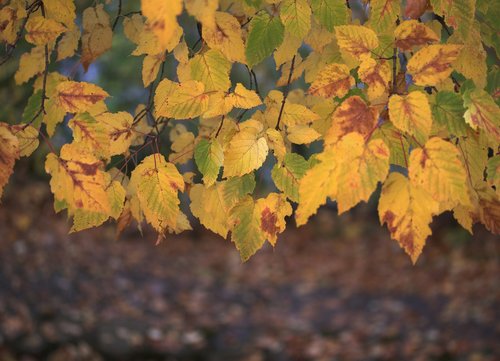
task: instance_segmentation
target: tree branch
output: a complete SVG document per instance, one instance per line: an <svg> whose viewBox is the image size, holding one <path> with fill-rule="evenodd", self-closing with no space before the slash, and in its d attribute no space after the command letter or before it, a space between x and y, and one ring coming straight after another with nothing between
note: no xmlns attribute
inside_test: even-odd
<svg viewBox="0 0 500 361"><path fill-rule="evenodd" d="M117 15L112 26L112 30L114 31L117 25L118 21L121 16L122 8L122 0L119 0L118 6L118 10Z"/></svg>
<svg viewBox="0 0 500 361"><path fill-rule="evenodd" d="M289 89L293 73L295 63L295 59L296 57L294 54L294 56L291 63L290 70L287 82L287 85L283 95L283 98L278 118L277 123L275 128L276 130L280 130L280 123L282 116L285 104L289 91Z"/></svg>

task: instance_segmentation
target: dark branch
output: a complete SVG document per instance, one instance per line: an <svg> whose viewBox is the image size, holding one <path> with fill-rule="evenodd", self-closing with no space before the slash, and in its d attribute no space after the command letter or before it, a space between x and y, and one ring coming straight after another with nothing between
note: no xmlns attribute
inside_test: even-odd
<svg viewBox="0 0 500 361"><path fill-rule="evenodd" d="M289 91L291 81L293 73L295 63L295 59L296 57L294 54L294 56L291 63L290 70L287 82L287 85L284 92L281 106L277 122L275 129L280 131L280 123L282 116L284 108Z"/></svg>
<svg viewBox="0 0 500 361"><path fill-rule="evenodd" d="M114 31L117 25L118 21L121 16L122 8L122 0L119 0L118 6L118 10L117 15L112 26L112 30Z"/></svg>
<svg viewBox="0 0 500 361"><path fill-rule="evenodd" d="M215 136L217 138L219 134L222 129L225 117L225 115L223 115L218 128Z"/></svg>

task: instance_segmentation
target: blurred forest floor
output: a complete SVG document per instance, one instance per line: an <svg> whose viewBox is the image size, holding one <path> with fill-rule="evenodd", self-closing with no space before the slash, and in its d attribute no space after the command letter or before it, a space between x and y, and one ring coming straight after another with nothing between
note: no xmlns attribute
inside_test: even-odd
<svg viewBox="0 0 500 361"><path fill-rule="evenodd" d="M93 360L219 360L264 361L311 360L447 360L500 361L500 242L478 226L472 238L452 226L451 217L437 219L434 233L416 267L377 222L373 207L361 206L349 215L339 217L331 210L323 209L308 226L296 230L293 225L281 236L275 249L267 246L243 265L232 243L201 230L170 237L158 246L154 246L155 236L147 230L143 238L133 227L116 242L113 225L67 236L69 226L64 214L55 216L46 183L15 184L10 186L0 209L0 360L88 361Z"/></svg>

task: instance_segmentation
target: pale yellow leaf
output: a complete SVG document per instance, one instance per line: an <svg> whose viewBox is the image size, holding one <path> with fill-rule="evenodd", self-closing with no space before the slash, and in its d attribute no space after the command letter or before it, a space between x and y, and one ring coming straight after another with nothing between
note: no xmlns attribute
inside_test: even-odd
<svg viewBox="0 0 500 361"><path fill-rule="evenodd" d="M232 138L227 149L224 151L224 177L241 176L261 167L267 157L268 151L268 146L265 138L263 134L263 124L256 120L250 119L240 125L240 129Z"/></svg>
<svg viewBox="0 0 500 361"><path fill-rule="evenodd" d="M401 174L397 173L391 173L384 184L380 198L378 208L379 217L382 224L387 223L392 238L398 241L400 245L410 257L414 264L421 253L427 238L432 233L429 225L432 221L433 216L437 214L439 210L439 204L423 189L414 185L405 177Z"/></svg>

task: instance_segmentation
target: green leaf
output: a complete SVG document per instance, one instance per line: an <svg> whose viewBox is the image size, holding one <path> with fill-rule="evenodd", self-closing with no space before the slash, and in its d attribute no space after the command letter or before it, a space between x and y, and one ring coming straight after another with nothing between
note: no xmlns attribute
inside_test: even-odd
<svg viewBox="0 0 500 361"><path fill-rule="evenodd" d="M312 0L311 5L315 18L331 32L333 32L335 26L348 24L348 20L349 12L345 1L341 0Z"/></svg>
<svg viewBox="0 0 500 361"><path fill-rule="evenodd" d="M437 93L431 104L432 114L438 125L445 128L452 134L459 136L466 135L467 127L463 116L465 111L462 99L459 94L447 91L442 91Z"/></svg>
<svg viewBox="0 0 500 361"><path fill-rule="evenodd" d="M492 97L485 91L481 89L477 89L473 90L469 90L464 93L464 105L467 109L464 116L467 123L474 129L482 129L492 142L500 142L500 110L498 105L494 101Z"/></svg>
<svg viewBox="0 0 500 361"><path fill-rule="evenodd" d="M266 240L265 234L263 232L260 227L259 214L255 202L251 196L247 196L231 210L230 221L233 226L231 230L231 239L240 253L241 261L246 261L262 247Z"/></svg>
<svg viewBox="0 0 500 361"><path fill-rule="evenodd" d="M280 6L280 17L284 25L286 31L291 34L301 39L305 37L308 33L311 28L311 9L308 4L307 0L284 0Z"/></svg>
<svg viewBox="0 0 500 361"><path fill-rule="evenodd" d="M210 141L206 139L202 139L196 146L194 153L195 162L203 176L204 183L208 186L214 183L217 179L224 158L223 149L220 143L215 139Z"/></svg>
<svg viewBox="0 0 500 361"><path fill-rule="evenodd" d="M231 85L229 77L229 73L231 69L231 62L225 58L221 52L217 50L208 50L206 53L196 55L190 62L191 68L191 74L192 80L196 80L202 82L205 86L205 91L210 91L217 90L226 91Z"/></svg>
<svg viewBox="0 0 500 361"><path fill-rule="evenodd" d="M283 165L277 164L272 168L272 178L277 188L281 191L291 200L298 203L299 201L299 182L305 173L309 168L309 164L301 155L294 153L287 153L285 156Z"/></svg>
<svg viewBox="0 0 500 361"><path fill-rule="evenodd" d="M25 108L23 112L22 117L24 123L31 123L34 127L38 128L40 126L43 113L38 114L37 119L33 120L39 111L41 106L42 90L38 90L31 95Z"/></svg>
<svg viewBox="0 0 500 361"><path fill-rule="evenodd" d="M272 17L267 13L263 13L254 17L253 17L250 23L250 29L246 45L246 55L249 67L252 67L264 60L267 57L272 54L275 49L280 46L284 38L284 27L279 18L277 17Z"/></svg>
<svg viewBox="0 0 500 361"><path fill-rule="evenodd" d="M259 8L261 6L262 2L262 0L245 0L245 3L249 6L256 8Z"/></svg>

